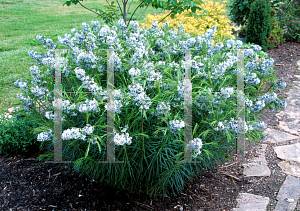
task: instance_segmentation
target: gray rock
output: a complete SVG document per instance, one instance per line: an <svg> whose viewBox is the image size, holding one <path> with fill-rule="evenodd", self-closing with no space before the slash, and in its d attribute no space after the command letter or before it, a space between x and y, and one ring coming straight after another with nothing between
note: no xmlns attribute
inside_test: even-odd
<svg viewBox="0 0 300 211"><path fill-rule="evenodd" d="M265 151L267 147L267 144L262 144L259 149L258 152L259 156L257 157L253 157L249 163L245 164L243 164L244 170L243 174L244 172L245 177L256 176L270 176L271 174L270 170L267 165L267 162L265 158Z"/></svg>
<svg viewBox="0 0 300 211"><path fill-rule="evenodd" d="M294 143L296 144L286 145L274 147L274 149L277 155L277 157L283 160L287 160L294 161L300 163L300 143Z"/></svg>
<svg viewBox="0 0 300 211"><path fill-rule="evenodd" d="M296 139L299 139L299 136L295 136L284 132L272 129L271 128L268 132L268 138L263 142L266 143L268 142L273 143L280 143L285 142Z"/></svg>
<svg viewBox="0 0 300 211"><path fill-rule="evenodd" d="M267 164L250 163L247 164L243 164L244 170L243 174L244 172L245 177L256 176L270 176L271 174L271 172Z"/></svg>
<svg viewBox="0 0 300 211"><path fill-rule="evenodd" d="M295 162L296 163L281 161L278 165L282 170L283 172L292 176L299 177L300 179L300 164L299 164Z"/></svg>
<svg viewBox="0 0 300 211"><path fill-rule="evenodd" d="M300 120L296 120L298 119L294 120L293 122L289 122L279 121L279 126L278 124L277 128L285 131L291 134L298 136L300 135L299 128L300 123L299 122Z"/></svg>
<svg viewBox="0 0 300 211"><path fill-rule="evenodd" d="M237 208L235 208L231 211L266 211L267 206L269 203L269 198L267 197L245 193L239 193L239 195L237 199L236 199L238 203L237 206Z"/></svg>
<svg viewBox="0 0 300 211"><path fill-rule="evenodd" d="M288 175L280 190L277 196L278 203L277 203L275 208L274 211L293 211L295 208L300 195L300 180L294 177Z"/></svg>

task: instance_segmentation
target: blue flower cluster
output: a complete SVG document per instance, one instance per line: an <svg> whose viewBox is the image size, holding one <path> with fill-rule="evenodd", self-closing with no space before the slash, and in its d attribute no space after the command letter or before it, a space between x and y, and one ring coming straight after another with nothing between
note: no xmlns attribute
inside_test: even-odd
<svg viewBox="0 0 300 211"><path fill-rule="evenodd" d="M253 56L254 53L252 49L248 49L244 50L243 54L244 52L244 57L246 58L252 56Z"/></svg>
<svg viewBox="0 0 300 211"><path fill-rule="evenodd" d="M49 49L55 49L56 47L56 46L51 39L45 39L45 37L40 35L38 35L37 34L36 39L40 41L46 50Z"/></svg>
<svg viewBox="0 0 300 211"><path fill-rule="evenodd" d="M261 58L260 61L261 62L260 71L261 71L263 75L267 75L268 74L272 71L272 67L271 66L273 65L274 61L271 57L270 59Z"/></svg>
<svg viewBox="0 0 300 211"><path fill-rule="evenodd" d="M50 130L43 132L39 133L37 137L37 141L42 142L49 140L52 140L53 134L53 132L50 128Z"/></svg>
<svg viewBox="0 0 300 211"><path fill-rule="evenodd" d="M258 97L258 100L264 100L264 102L269 103L275 101L277 98L277 94L275 93L271 93L273 94L266 94L262 96Z"/></svg>
<svg viewBox="0 0 300 211"><path fill-rule="evenodd" d="M260 100L256 101L256 102L253 106L252 108L251 106L251 110L255 112L258 112L265 107L265 103L264 100Z"/></svg>
<svg viewBox="0 0 300 211"><path fill-rule="evenodd" d="M146 29L138 29L139 25L137 21L130 21L131 29L129 33L124 20L118 20L119 27L114 26L111 28L103 23L102 28L97 20L91 22L92 28L86 23L82 23L83 31L71 30L73 36L66 33L64 38L59 37L59 43L69 47L71 51L69 65L63 67L62 73L67 77L72 71L82 83L84 89L94 92L96 98L80 102L76 105L67 101L63 101L63 111L71 116L76 116L78 112L99 112L99 101L107 99L105 90L89 75L90 69L96 69L102 74L105 70L107 61L98 56L96 48L119 49L114 52L114 58L115 70L124 73L125 78L129 74L131 81L121 90L116 90L113 109L105 105L105 109L112 109L118 114L122 113L121 108L125 105L131 104L139 107L139 110L148 110L158 117L163 114L174 115L172 107L184 104L184 94L185 88L183 80L184 76L183 72L185 62L178 60L169 62L169 56L184 59L185 53L184 49L192 48L201 50L199 54L194 57L191 64L196 77L203 76L208 78L207 72L211 71L211 79L214 79L213 83L218 83L228 70L233 74L237 73L235 66L238 60L233 50L241 47L243 43L232 39L218 43L214 46L213 37L217 28L213 27L201 36L192 37L184 32L182 23L178 26L178 30L167 30L169 23L164 23L161 31L157 22L152 22L152 28ZM257 45L249 45L244 48L243 54L247 61L245 78L248 86L260 84L260 74L266 74L271 71L273 60L261 58L264 54L260 52L260 61L257 54L262 48ZM207 93L200 93L193 102L197 109L198 115L205 110L212 113L210 103L216 110L223 102L223 97L228 98L235 92L233 87L221 88L222 95L214 96ZM41 41L45 48L49 49L46 56L33 51L27 52L35 61L54 69L54 55L52 50L56 48L52 41L41 36L36 37ZM45 95L50 96L49 91L43 87L43 75L36 65L31 70L33 81L37 86L31 89L31 93L38 97ZM265 107L265 103L276 101L278 95L274 94L263 95L254 102L246 98L246 104L252 111L257 112ZM158 85L162 93L177 90L178 95L169 99L163 99L154 106L153 94ZM86 133L81 130L73 129L64 133L64 138L78 137L85 138L84 135L92 135L90 126L84 129ZM119 145L131 144L131 137L127 134L116 134L115 144ZM184 126L184 121L172 120L168 124L172 133L178 133ZM218 123L217 129L236 130L236 121L232 118L227 125L226 121ZM197 138L190 143L191 149L199 154L202 146L201 138ZM32 103L31 98L19 95L19 99L29 108ZM14 83L26 90L27 84L21 80ZM171 74L174 83L166 83L165 78ZM245 130L253 130L253 125L245 126ZM48 111L45 116L52 118L52 113ZM287 84L282 82L277 87L283 87ZM280 106L285 106L286 102L279 102ZM94 139L85 139L89 140L95 143ZM127 52L133 52L130 56ZM41 139L46 136L40 135ZM208 87L209 92L213 90ZM153 64L152 60L157 62Z"/></svg>
<svg viewBox="0 0 300 211"><path fill-rule="evenodd" d="M201 155L201 149L203 145L202 140L199 138L194 138L194 139L190 141L188 145L187 145L189 150L191 151L195 151L197 153L193 156L194 158L197 157L200 153Z"/></svg>
<svg viewBox="0 0 300 211"><path fill-rule="evenodd" d="M172 120L169 122L170 124L169 128L171 132L176 134L178 130L179 132L183 127L184 129L185 125L184 121L174 120Z"/></svg>
<svg viewBox="0 0 300 211"><path fill-rule="evenodd" d="M25 90L28 86L27 85L28 81L24 82L22 77L21 79L19 79L16 81L14 83L15 86L19 86L21 90Z"/></svg>
<svg viewBox="0 0 300 211"><path fill-rule="evenodd" d="M279 83L275 83L273 87L276 91L277 89L278 88L285 88L286 86L286 82L280 81Z"/></svg>

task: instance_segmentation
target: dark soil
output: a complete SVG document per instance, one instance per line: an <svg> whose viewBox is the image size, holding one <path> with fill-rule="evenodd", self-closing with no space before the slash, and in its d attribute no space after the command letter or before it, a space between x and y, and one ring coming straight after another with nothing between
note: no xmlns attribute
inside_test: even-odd
<svg viewBox="0 0 300 211"><path fill-rule="evenodd" d="M276 204L276 196L286 176L277 165L280 160L276 158L276 154L269 144L266 151L266 157L271 173L271 177L244 177L241 163L233 161L224 165L220 165L215 169L210 172L205 172L195 177L193 181L188 181L186 187L179 196L175 197L171 195L164 199L160 196L150 199L146 199L140 196L132 194L109 187L103 185L80 176L76 176L72 171L67 168L63 171L59 171L55 169L55 164L47 164L36 161L37 154L29 158L20 155L7 157L0 156L0 210L115 210L209 210L230 210L236 206L236 199L239 192L244 192L270 197L270 203L267 210L273 210ZM293 86L292 79L295 74L300 74L296 66L296 61L300 59L300 44L287 42L277 48L268 51L270 57L274 59L275 63L274 69L279 71L275 74L279 79L287 82L287 89L277 91L277 96L284 95L283 101L287 96L287 90ZM269 127L278 125L278 119L274 116L278 111L271 111L267 108L260 116ZM246 145L245 158L247 159L257 155L257 145L253 144ZM264 92L269 87L267 83ZM231 152L233 157L235 152Z"/></svg>

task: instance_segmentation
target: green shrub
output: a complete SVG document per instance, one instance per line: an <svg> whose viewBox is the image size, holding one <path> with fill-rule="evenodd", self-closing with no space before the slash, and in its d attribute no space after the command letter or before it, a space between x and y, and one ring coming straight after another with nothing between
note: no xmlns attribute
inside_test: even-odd
<svg viewBox="0 0 300 211"><path fill-rule="evenodd" d="M278 25L278 23L274 17L271 19L272 23L272 30L271 34L268 39L268 49L272 49L283 43L285 40L282 28Z"/></svg>
<svg viewBox="0 0 300 211"><path fill-rule="evenodd" d="M230 14L229 12L230 18L231 20L239 25L244 25L246 24L250 14L251 4L255 1L253 0L232 0L231 2L230 0L228 5L230 9ZM271 3L272 9L276 10L275 9L280 5L280 1L282 0L273 0ZM274 11L271 12L274 13Z"/></svg>
<svg viewBox="0 0 300 211"><path fill-rule="evenodd" d="M267 50L268 40L269 35L270 37L271 31L271 21L270 23L271 17L271 6L269 2L267 4L266 0L256 0L252 5L248 21L246 35L246 42L249 43L254 43L260 45L265 52Z"/></svg>
<svg viewBox="0 0 300 211"><path fill-rule="evenodd" d="M62 118L62 158L66 161L71 161L78 173L114 187L151 195L157 193L164 194L171 191L178 194L184 188L186 181L202 171L210 170L218 161L226 161L231 151L235 149L237 118L237 99L235 92L237 77L237 49L242 48L245 59L245 77L246 115L245 120L247 124L245 137L257 141L262 135L261 131L266 125L262 122L257 122L257 113L263 111L264 107L275 103L278 99L276 94L258 96L258 90L263 80L267 79L273 82L274 78L272 65L274 61L257 45L243 46L243 42L230 39L214 46L213 37L217 29L213 27L204 34L193 38L183 30L181 23L176 30L172 30L168 23L164 23L160 31L157 21L153 22L151 28L141 29L136 21L130 22L130 30L120 18L118 26L109 27L96 21L92 21L92 27L85 23L82 24L83 30L72 29L73 36L69 34L59 38L59 43L70 49L61 54L65 62L62 69ZM35 111L34 102L38 100L54 101L54 52L56 45L50 40L38 35L37 39L41 41L46 50L45 54L33 51L27 52L36 63L30 69L33 79L30 86L20 81L14 83L23 89L24 96L18 96L27 111ZM107 125L107 112L110 108L107 103L107 69L108 51L98 49L114 49L115 92L114 109L115 119L114 126L115 160L124 163L100 163L97 161L106 161ZM189 148L185 148L184 139L185 63L185 49L198 49L191 51L192 64L191 73L193 91L191 107L193 116L192 127L192 139L189 143ZM37 137L50 152L40 156L41 160L54 158L53 145L54 128L53 111L51 107L45 113L48 123L39 128L40 132ZM192 153L194 163L175 162L183 161L185 149ZM91 94L66 94L65 91L74 92L94 92ZM283 103L278 105L287 106Z"/></svg>
<svg viewBox="0 0 300 211"><path fill-rule="evenodd" d="M37 143L37 136L33 130L35 128L39 125L34 121L30 115L21 110L14 115L10 118L5 118L5 115L1 115L0 140L0 154L4 154L6 156L17 154L28 156L35 154L39 148L40 143Z"/></svg>
<svg viewBox="0 0 300 211"><path fill-rule="evenodd" d="M283 29L283 34L284 38L288 41L291 41L300 42L300 7L299 2L295 1L283 0L283 4L280 5L276 15L278 21L278 25Z"/></svg>
<svg viewBox="0 0 300 211"><path fill-rule="evenodd" d="M233 1L229 1L229 5L230 11L229 15L231 20L239 25L245 25L247 20L250 13L251 5L254 1L255 0L231 0Z"/></svg>
<svg viewBox="0 0 300 211"><path fill-rule="evenodd" d="M180 14L176 14L174 19L171 19L169 15L166 19L159 24L159 28L161 29L163 23L169 22L171 28L176 29L180 22L184 25L183 29L187 33L191 34L192 36L201 35L205 33L207 29L212 28L210 27L216 26L217 30L213 39L215 43L219 42L223 42L229 39L234 39L234 36L232 34L233 26L230 25L230 21L225 14L226 10L225 8L225 4L208 0L203 0L200 6L207 11L207 15L206 13L201 16L205 19L198 18L198 20L190 15L189 11L185 11ZM145 20L147 22L142 24L140 28L146 28L150 27L154 21L158 21L162 19L167 15L163 14L157 15L152 15L148 14ZM199 11L197 14L199 15L204 12Z"/></svg>

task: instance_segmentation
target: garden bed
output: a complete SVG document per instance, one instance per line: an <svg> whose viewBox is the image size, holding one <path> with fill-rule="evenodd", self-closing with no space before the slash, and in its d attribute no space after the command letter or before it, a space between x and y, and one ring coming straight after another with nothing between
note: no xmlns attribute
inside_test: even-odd
<svg viewBox="0 0 300 211"><path fill-rule="evenodd" d="M236 199L239 192L244 192L266 196L270 198L270 202L274 204L276 195L285 177L281 172L277 164L278 160L274 151L268 146L266 153L266 158L270 169L272 173L270 177L257 178L253 177L246 178L242 175L243 170L240 164L232 162L225 164L229 167L220 166L212 171L197 176L192 182L188 182L187 186L178 197L170 196L164 199L160 196L150 199L146 199L140 196L111 188L90 180L74 175L72 171L67 168L62 172L55 169L55 164L41 164L35 160L37 154L29 158L20 155L8 157L0 156L0 190L1 188L0 206L1 210L18 210L51 210L65 209L70 210L230 210L236 206ZM296 61L300 59L300 44L287 42L277 48L268 51L270 57L274 59L274 69L279 70L275 74L278 79L287 83L287 88L276 95L287 97L287 92L291 87L292 78L297 73ZM260 116L269 127L278 125L278 120L275 116L276 111L271 112L267 107ZM251 143L246 150L246 159L255 156L257 146ZM270 85L267 83L264 93ZM231 152L233 157L235 152Z"/></svg>

